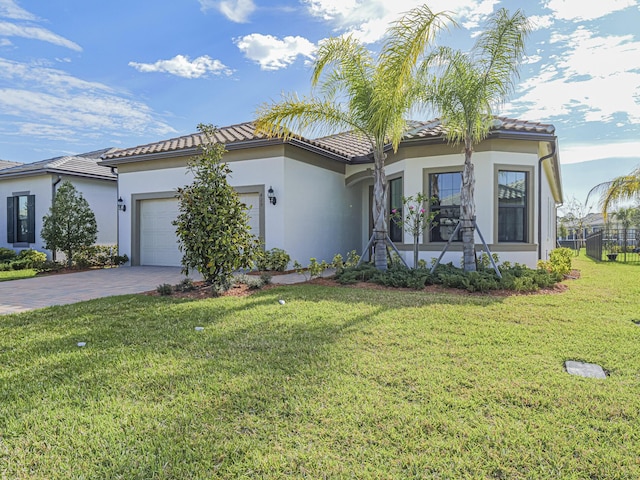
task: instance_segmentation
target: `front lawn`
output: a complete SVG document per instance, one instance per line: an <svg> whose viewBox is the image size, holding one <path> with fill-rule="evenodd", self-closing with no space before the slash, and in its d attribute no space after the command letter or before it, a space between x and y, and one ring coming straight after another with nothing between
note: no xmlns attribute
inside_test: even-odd
<svg viewBox="0 0 640 480"><path fill-rule="evenodd" d="M563 294L506 297L388 291L306 285L269 289L246 298L230 297L188 302L164 297L124 296L0 317L0 478L72 479L77 478L170 479L249 478L640 478L640 353L639 268L613 263L596 264L582 257L575 264L583 273ZM606 381L570 376L562 369L565 359L599 363L610 374Z"/></svg>
<svg viewBox="0 0 640 480"><path fill-rule="evenodd" d="M35 276L37 272L33 269L24 269L22 270L16 270L0 271L0 282L3 281L15 280L25 278L30 278Z"/></svg>

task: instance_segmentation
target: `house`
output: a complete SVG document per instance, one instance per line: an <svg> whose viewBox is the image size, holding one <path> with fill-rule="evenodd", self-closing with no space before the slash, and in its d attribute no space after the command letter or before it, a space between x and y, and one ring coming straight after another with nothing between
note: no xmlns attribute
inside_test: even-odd
<svg viewBox="0 0 640 480"><path fill-rule="evenodd" d="M251 227L267 248L281 247L295 260L307 265L310 257L330 261L336 253L361 252L368 242L372 229L373 160L370 142L350 132L314 139L296 138L285 141L257 134L251 122L217 129L215 141L226 144L225 160L232 170L230 182L250 209ZM489 137L475 148L473 157L476 177L477 226L490 248L500 259L535 266L538 259L546 259L556 244L556 208L563 200L555 130L554 126L496 117ZM127 209L119 212L119 253L128 255L133 265L180 265L181 256L172 222L179 212L175 189L191 182L192 176L187 167L189 160L198 154L203 138L200 133L105 153L101 164L118 170L119 194ZM420 238L420 257L428 261L440 254L458 222L461 175L464 159L461 148L448 145L442 124L435 120L428 122L412 122L396 153L388 145L386 165L389 208L402 208L402 197L422 192L438 201L429 207L436 213L437 225ZM390 224L390 236L406 260L410 262L413 239L394 224ZM462 253L460 238L455 238L443 261L459 265ZM478 252L483 247L477 234Z"/></svg>
<svg viewBox="0 0 640 480"><path fill-rule="evenodd" d="M1 170L19 165L21 165L21 163L17 162L2 160L0 160L0 170Z"/></svg>
<svg viewBox="0 0 640 480"><path fill-rule="evenodd" d="M117 244L117 238L117 175L109 168L98 164L100 156L111 150L105 149L73 156L64 156L26 164L16 164L0 170L0 198L6 198L5 215L0 215L0 230L6 233L0 237L0 247L10 248L19 250L31 248L46 252L51 259L54 253L46 251L41 235L43 217L48 214L57 186L64 181L70 181L88 202L96 217L98 228L97 244Z"/></svg>

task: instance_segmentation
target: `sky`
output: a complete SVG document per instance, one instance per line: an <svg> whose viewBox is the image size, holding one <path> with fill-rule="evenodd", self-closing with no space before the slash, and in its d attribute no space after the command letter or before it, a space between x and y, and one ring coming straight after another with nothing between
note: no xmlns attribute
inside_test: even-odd
<svg viewBox="0 0 640 480"><path fill-rule="evenodd" d="M405 12L426 2L419 0L191 0L160 2L153 0L111 0L104 2L81 0L0 0L0 159L27 163L43 159L112 147L125 148L196 132L199 123L227 126L252 120L259 105L279 100L284 93L310 94L311 67L318 44L328 37L352 34L376 53L387 26ZM436 43L468 50L490 14L503 6L513 12L520 7L531 21L534 28L527 41L526 55L515 91L497 114L555 125L559 141L565 198L575 197L582 201L593 184L627 173L640 161L640 0L526 0L428 0L432 12L449 11L459 26L439 36ZM434 117L428 111L412 117L424 120Z"/></svg>

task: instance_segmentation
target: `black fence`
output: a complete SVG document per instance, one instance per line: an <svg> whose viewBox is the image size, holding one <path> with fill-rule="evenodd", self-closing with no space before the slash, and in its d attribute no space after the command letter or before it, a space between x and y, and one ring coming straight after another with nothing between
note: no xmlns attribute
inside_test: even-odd
<svg viewBox="0 0 640 480"><path fill-rule="evenodd" d="M599 261L616 261L624 263L636 263L640 264L640 231L635 229L610 229L596 232L586 238L586 253L589 257Z"/></svg>

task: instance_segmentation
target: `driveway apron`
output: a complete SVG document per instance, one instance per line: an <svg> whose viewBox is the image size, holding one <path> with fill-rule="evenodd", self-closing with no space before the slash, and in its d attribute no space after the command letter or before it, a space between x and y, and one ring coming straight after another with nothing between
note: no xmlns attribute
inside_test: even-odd
<svg viewBox="0 0 640 480"><path fill-rule="evenodd" d="M69 304L92 299L117 295L139 293L156 289L160 285L166 283L173 285L178 283L185 278L180 267L162 267L136 266L97 270L74 273L36 277L11 281L0 282L0 314L16 313L56 305Z"/></svg>

